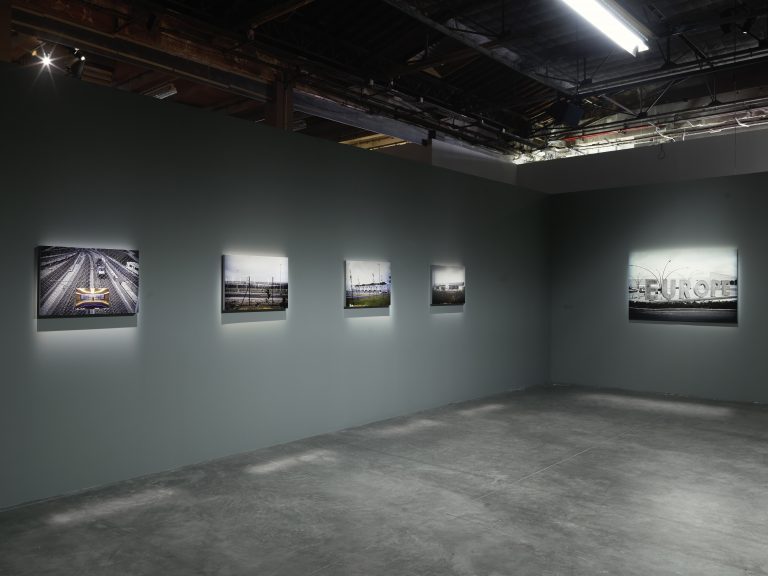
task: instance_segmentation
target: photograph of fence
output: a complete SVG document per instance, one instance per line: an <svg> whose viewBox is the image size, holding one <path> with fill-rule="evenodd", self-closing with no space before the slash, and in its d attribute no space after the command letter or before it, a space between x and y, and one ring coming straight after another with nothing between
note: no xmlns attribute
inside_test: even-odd
<svg viewBox="0 0 768 576"><path fill-rule="evenodd" d="M288 306L288 258L282 257L238 255L224 255L222 261L223 278L222 312L257 312L286 310Z"/></svg>

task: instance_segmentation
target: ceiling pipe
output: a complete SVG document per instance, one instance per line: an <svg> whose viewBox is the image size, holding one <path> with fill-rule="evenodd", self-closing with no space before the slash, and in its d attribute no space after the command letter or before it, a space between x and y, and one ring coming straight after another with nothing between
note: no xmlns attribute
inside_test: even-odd
<svg viewBox="0 0 768 576"><path fill-rule="evenodd" d="M730 70L748 65L761 63L768 60L768 48L742 50L737 52L710 57L705 61L699 60L678 65L674 67L644 72L586 85L584 89L578 90L578 96L585 97L614 93L656 82L678 80L715 72Z"/></svg>
<svg viewBox="0 0 768 576"><path fill-rule="evenodd" d="M576 139L584 137L590 137L595 134L613 131L619 132L634 129L638 126L655 126L659 124L703 119L731 114L742 113L754 108L765 107L768 103L768 96L764 97L754 98L713 106L707 105L691 109L662 113L645 117L628 120L619 120L599 125L592 130L577 130L550 132L548 136L549 140L557 140Z"/></svg>
<svg viewBox="0 0 768 576"><path fill-rule="evenodd" d="M196 61L140 43L141 39L112 34L89 27L82 23L72 23L16 7L13 13L13 27L21 33L40 36L50 41L65 45L78 45L109 58L142 67L151 67L177 77L182 77L261 102L268 101L267 88L274 79L278 67L273 63L259 62L245 52L240 55L249 59L247 67L239 66L216 61L212 58L206 63ZM474 128L470 125L476 118L466 117L469 126L463 131L431 119L420 111L406 110L391 98L396 93L391 87L380 98L367 96L354 104L373 114L375 119L387 116L402 124L398 133L420 131L420 138L410 137L411 141L420 142L429 130L438 131L454 142L465 138L468 146L476 146L495 153L508 153L513 147L512 142L535 149L539 144L513 134L508 128L500 138L503 126ZM330 85L335 81L331 78L325 78L326 85L319 88L311 85L311 77L296 83L296 94L304 92L310 96L320 93L323 98L336 100L339 105L334 110L340 117L323 116L350 125L347 114L349 95L341 94ZM361 116L355 115L358 126L364 129L375 130L376 121L359 126ZM344 88L360 79L345 78L339 86ZM451 117L461 117L460 112L446 111ZM405 130L404 125L413 125L413 130ZM255 74L250 68L252 64L256 69Z"/></svg>
<svg viewBox="0 0 768 576"><path fill-rule="evenodd" d="M433 19L406 0L383 0L384 2L437 31L473 49L479 53L541 84L571 96L587 97L613 93L655 82L678 80L712 72L729 70L739 67L768 60L768 48L763 47L714 56L662 70L654 70L585 85L577 89L575 82L540 75L521 66L519 62L503 56L498 50L501 46L499 41L479 42L470 35L449 27Z"/></svg>

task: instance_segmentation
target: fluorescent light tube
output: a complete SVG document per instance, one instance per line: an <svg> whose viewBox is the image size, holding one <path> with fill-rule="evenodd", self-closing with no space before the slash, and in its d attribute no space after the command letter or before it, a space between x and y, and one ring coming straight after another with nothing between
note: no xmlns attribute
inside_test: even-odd
<svg viewBox="0 0 768 576"><path fill-rule="evenodd" d="M148 91L144 92L145 95L153 97L157 99L164 99L173 96L177 94L177 89L173 83L169 83L153 89Z"/></svg>
<svg viewBox="0 0 768 576"><path fill-rule="evenodd" d="M565 3L609 38L628 52L634 56L649 49L645 39L628 20L628 15L622 14L623 11L618 6L614 8L603 0L562 0Z"/></svg>

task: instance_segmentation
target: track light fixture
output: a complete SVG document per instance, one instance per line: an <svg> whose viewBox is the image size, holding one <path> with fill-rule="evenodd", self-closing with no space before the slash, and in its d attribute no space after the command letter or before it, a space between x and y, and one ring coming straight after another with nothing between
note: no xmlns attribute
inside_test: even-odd
<svg viewBox="0 0 768 576"><path fill-rule="evenodd" d="M68 68L69 75L77 79L81 79L84 70L86 57L80 50L76 48L73 52L74 59Z"/></svg>
<svg viewBox="0 0 768 576"><path fill-rule="evenodd" d="M722 21L720 28L724 34L737 34L754 36L751 31L756 21L755 17L751 15L749 9L743 3L739 3L719 14Z"/></svg>
<svg viewBox="0 0 768 576"><path fill-rule="evenodd" d="M749 35L752 27L753 26L755 22L755 18L753 17L748 17L740 27L742 35Z"/></svg>

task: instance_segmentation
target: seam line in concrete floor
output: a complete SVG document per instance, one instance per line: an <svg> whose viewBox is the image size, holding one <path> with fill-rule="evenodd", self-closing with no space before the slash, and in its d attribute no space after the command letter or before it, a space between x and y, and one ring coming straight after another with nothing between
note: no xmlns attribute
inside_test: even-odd
<svg viewBox="0 0 768 576"><path fill-rule="evenodd" d="M682 420L669 413L648 414L642 424L631 418L612 418L606 427L607 420L594 420L582 427L582 409L577 403L570 416L553 428L541 427L539 433L525 435L522 440L538 453L540 442L546 443L550 433L567 439L558 449L523 466L492 467L487 473L478 472L473 466L474 459L464 460L445 458L452 453L430 449L430 439L442 447L440 434L412 437L407 441L380 444L377 435L333 433L320 435L320 444L335 443L342 452L345 445L355 449L365 462L381 455L382 466L375 470L376 474L395 480L400 477L399 471L404 465L419 464L427 471L425 487L441 493L445 490L459 494L472 505L465 508L443 507L430 508L432 514L424 514L417 509L401 505L399 499L382 501L388 510L384 515L401 515L403 520L397 530L379 532L377 540L362 541L354 551L355 556L376 558L373 564L384 570L375 574L387 574L395 566L400 574L411 574L391 556L392 551L424 536L420 532L434 530L438 533L445 527L446 534L474 534L479 542L490 542L495 545L506 537L511 542L523 535L522 545L529 547L535 544L539 535L535 530L522 533L499 521L507 519L505 515L473 515L472 508L493 509L496 504L493 494L498 494L502 505L507 494L516 494L560 478L568 487L571 478L580 477L574 469L596 467L609 473L614 470L634 470L623 466L629 461L656 462L661 480L667 479L666 470L675 470L675 457L677 444L671 445L667 442L647 442L646 435L652 437L656 428L661 434L674 433L682 445L678 448L684 455L688 447L686 430L693 431L692 437L699 439L699 457L707 458L711 450L709 437L700 435L703 430L718 435L733 433L730 429L720 430L719 421ZM753 532L743 523L732 523L737 517L726 515L726 523L718 523L716 515L680 516L674 511L686 510L683 505L673 506L671 510L665 507L667 501L661 500L662 507L646 509L642 505L645 500L636 501L630 506L623 506L628 502L620 499L616 508L603 509L604 500L598 497L591 506L577 510L576 517L586 518L585 528L591 532L580 532L582 539L611 541L616 537L615 522L629 534L654 534L647 529L657 525L665 527L668 537L653 538L648 550L655 550L656 558L675 557L682 567L698 561L708 569L707 574L734 576L738 574L766 575L762 547L765 525L760 523L763 513L753 513L746 518L755 527ZM197 564L175 549L166 549L141 530L105 518L98 521L116 532L119 538L132 539L135 546L146 551L148 556L178 567L184 575L202 576L217 568L206 557ZM326 555L316 558L317 564L306 566L302 573L308 576L339 576L350 561L343 549L340 556ZM567 564L571 562L588 567L594 560L581 549L568 545L554 555ZM765 452L760 446L766 436L762 433L749 436L752 446L750 454L759 471L765 471ZM569 521L570 508L554 509L550 520L553 527ZM752 509L760 505L760 487L754 481L746 484L752 499ZM310 557L315 545L301 541L295 551L302 557ZM506 453L505 442L487 451L488 458L496 459ZM536 551L533 559L552 567L537 574L549 574L560 565L538 557ZM707 503L710 484L703 484L695 495ZM109 568L122 558L112 558L102 555L101 568ZM495 424L483 429L478 437L483 438L497 430ZM256 462L271 461L276 456L264 454L257 457ZM765 430L762 419L746 428L747 433L759 424L761 433ZM734 448L740 446L738 437L723 446ZM721 491L716 484L711 487L715 498ZM356 509L367 517L368 505ZM563 495L566 502L574 498L567 490ZM462 487L469 482L475 489L468 492ZM470 558L478 549L461 552ZM693 534L687 538L693 545L685 549L686 534ZM46 571L36 572L24 570L23 574L53 573ZM621 562L608 554L604 561ZM703 547L703 542L716 543L712 548ZM281 574L285 572L269 570L263 574ZM462 428L464 420L450 421ZM210 502L216 502L220 494L215 493ZM562 537L568 536L573 532L564 529ZM740 452L731 457L739 463ZM685 574L686 570L662 573ZM297 449L306 449L298 439ZM742 495L742 507L749 504ZM703 538L699 545L691 538ZM681 484L680 489L687 490L688 484ZM589 522L594 517L605 521ZM280 521L286 516L279 514L276 520ZM203 532L203 540L212 535ZM467 446L461 445L460 450L466 452ZM730 496L726 488L723 497ZM374 516L366 522L376 522ZM631 569L628 573L642 574ZM592 477L585 475L586 483ZM633 528L638 522L642 528ZM731 548L730 540L737 542ZM455 550L450 549L449 559ZM355 498L350 503L359 503ZM241 574L246 572L225 572Z"/></svg>
<svg viewBox="0 0 768 576"><path fill-rule="evenodd" d="M410 457L365 445L363 440L335 437L344 443L367 451L414 463L423 464L447 471L469 475L490 480L494 485L498 483L499 487L488 490L475 498L481 501L488 496L497 492L504 486L512 486L593 450L602 448L602 445L595 444L563 458L542 468L515 479L505 479L493 476L444 465L426 460ZM648 428L655 425L662 418L658 418L653 423L637 426L613 436L613 442L625 436Z"/></svg>
<svg viewBox="0 0 768 576"><path fill-rule="evenodd" d="M604 447L600 445L593 445L569 456L565 457L554 463L526 475L520 478L512 480L499 480L499 483L510 487L523 482L535 476L550 470L564 463L572 460L587 453ZM629 434L648 428L651 425L643 425L623 432L615 436L614 441ZM489 496L498 492L502 488L501 487L485 492L476 498L481 501L485 499ZM460 519L466 518L463 516L454 516Z"/></svg>
<svg viewBox="0 0 768 576"><path fill-rule="evenodd" d="M106 519L101 521L107 525L117 533L126 536L131 536L136 539L141 541L145 547L162 556L171 558L185 569L190 576L206 576L205 573L197 568L181 555L169 551L152 542L151 538L146 537L138 531L126 529L119 525Z"/></svg>
<svg viewBox="0 0 768 576"><path fill-rule="evenodd" d="M433 463L426 460L409 457L370 447L363 444L364 440L356 440L348 438L336 438L344 443L361 449L399 459L420 464L424 464L448 471L485 478L499 484L498 488L486 491L475 497L476 500L481 501L503 489L503 486L513 486L581 456L590 451L601 448L601 445L593 445L561 459L556 462L514 480L504 480L487 475ZM456 515L445 512L446 521L460 523L467 522L504 535L508 535L508 533L494 524L480 519L471 518L466 515ZM344 560L340 559L329 563L311 572L307 576L315 576L341 564ZM648 428L657 422L628 429L613 437L614 441L622 437ZM376 546L378 543L373 543L359 550L364 552ZM420 526L429 524L430 520L425 520L415 525Z"/></svg>
<svg viewBox="0 0 768 576"><path fill-rule="evenodd" d="M458 516L448 513L446 514L454 520L469 523L508 537L512 536L508 530L496 524L477 518L466 516ZM750 571L741 565L728 562L724 562L718 559L710 559L710 561L724 568L733 568L739 570L744 570L744 576L756 576L768 573L763 571L757 572ZM684 527L691 527L688 523L681 521L677 522ZM664 521L669 521L669 518L664 517ZM609 533L603 529L602 532Z"/></svg>
<svg viewBox="0 0 768 576"><path fill-rule="evenodd" d="M345 561L342 559L338 559L327 564L307 574L307 576L314 576L322 573L336 566L340 565ZM366 546L360 548L360 552L363 553L379 545L380 543L374 542ZM422 520L422 521L415 523L414 526L419 527L428 525L431 520ZM386 541L390 541L394 538L392 537L386 539Z"/></svg>
<svg viewBox="0 0 768 576"><path fill-rule="evenodd" d="M594 445L518 479L509 481L499 480L504 484L510 486L523 482L532 477L552 469L564 463L596 449L605 448L600 445ZM450 517L453 521L466 522L480 526L484 529L508 536L510 535L508 531L494 523L480 518L476 518L469 515L457 515L446 512L446 516ZM726 536L733 536L730 532L716 529L708 525L697 525L671 517L652 515L652 517L675 523L684 528L695 527ZM731 568L744 571L744 575L748 576L768 573L763 571L753 572L741 565L714 559L710 560L724 568ZM660 416L655 419L655 423L650 423L627 430L615 436L616 440L624 436L647 429L659 422L663 421L666 417ZM477 499L483 500L492 495L499 492L501 488L482 493ZM740 538L748 540L756 544L762 544L762 540L746 537L742 534Z"/></svg>
<svg viewBox="0 0 768 576"><path fill-rule="evenodd" d="M340 440L346 444L361 449L378 454L384 455L410 462L427 465L439 469L457 473L469 475L489 480L495 483L501 480L491 475L484 474L444 465L416 458L410 457L380 449L367 446L360 441L356 441L347 439Z"/></svg>

